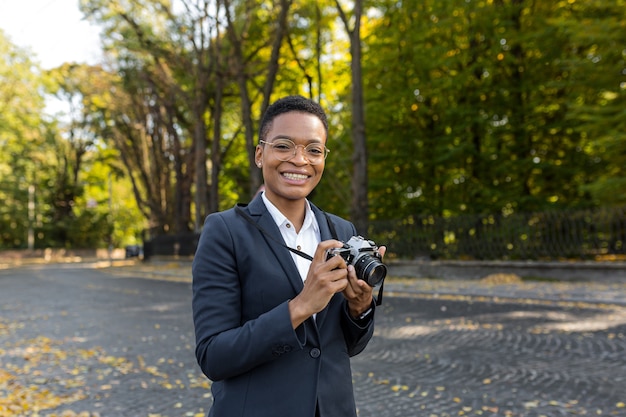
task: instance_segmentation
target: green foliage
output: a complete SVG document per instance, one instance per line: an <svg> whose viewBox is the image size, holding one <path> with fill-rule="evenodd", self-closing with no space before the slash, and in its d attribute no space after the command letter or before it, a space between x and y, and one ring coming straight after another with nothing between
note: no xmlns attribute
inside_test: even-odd
<svg viewBox="0 0 626 417"><path fill-rule="evenodd" d="M623 175L623 157L600 151L609 146L624 150L624 85L623 78L624 64L623 47L625 10L621 1L611 1L599 6L594 2L545 2L501 1L459 2L380 2L379 14L366 40L369 50L366 61L366 91L371 161L371 189L372 211L377 218L402 218L414 212L449 216L463 213L522 212L597 204L602 191L619 185L613 175Z"/></svg>
<svg viewBox="0 0 626 417"><path fill-rule="evenodd" d="M45 102L40 92L41 82L37 73L37 67L28 56L28 51L22 50L14 46L0 29L0 199L3 203L0 207L0 247L25 247L27 243L27 233L29 222L29 197L32 193L31 185L40 172L34 163L40 162L44 154L40 152L39 147L42 143L41 114Z"/></svg>
<svg viewBox="0 0 626 417"><path fill-rule="evenodd" d="M184 13L167 1L81 0L84 15L103 26L107 68L67 64L47 74L40 74L28 57L0 35L0 198L7 202L0 210L0 246L25 248L29 225L36 228L36 244L65 246L137 243L145 227L161 233L192 230L195 216L207 209L197 206L196 192L199 168L208 170L209 195L220 211L248 198L256 171L249 169L249 132L255 128L266 101L287 94L304 94L320 101L329 112L330 125L326 174L311 199L323 208L348 217L350 212L353 156L350 63L349 44L333 1L268 2L257 0L218 2L181 1ZM417 216L449 217L537 212L554 209L581 209L626 203L626 51L626 8L623 0L535 2L521 0L421 1L366 1L362 33L366 133L368 146L370 219L412 223ZM42 87L71 107L67 113L45 119ZM290 8L280 50L272 47L281 29L278 23L283 4ZM29 218L28 200L34 184L37 216ZM271 71L272 53L279 53L275 80ZM225 5L229 7L233 32L228 32ZM206 141L206 149L197 149L200 138Z"/></svg>
<svg viewBox="0 0 626 417"><path fill-rule="evenodd" d="M107 205L89 208L89 193L96 189L107 190L106 175L111 158L118 158L117 153L97 146L98 138L94 133L95 121L92 110L84 100L90 88L97 86L97 79L91 76L88 68L69 64L49 73L41 73L28 56L28 52L15 47L0 33L0 154L0 197L4 203L0 207L0 248L55 247L82 248L106 247L110 241L117 246L127 243L135 243L145 226L139 214L128 183L114 185L119 188L116 201L122 201L126 209L113 218ZM50 91L70 106L67 113L54 115L52 119L44 113L44 91ZM101 171L94 176L94 168ZM98 162L108 158L109 162Z"/></svg>

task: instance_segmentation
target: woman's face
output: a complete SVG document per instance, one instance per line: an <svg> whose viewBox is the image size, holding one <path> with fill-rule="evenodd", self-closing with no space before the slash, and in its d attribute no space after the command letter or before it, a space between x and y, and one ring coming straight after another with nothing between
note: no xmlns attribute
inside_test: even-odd
<svg viewBox="0 0 626 417"><path fill-rule="evenodd" d="M288 161L282 161L275 157L271 145L257 145L255 159L258 166L262 167L265 189L265 196L278 208L304 200L318 184L321 179L325 164L324 160L315 165L311 165L305 157L304 147L312 143L319 143L324 145L326 141L326 133L323 123L317 116L302 112L287 112L274 118L266 137L261 139L270 144L278 139L289 139L297 145L296 155Z"/></svg>

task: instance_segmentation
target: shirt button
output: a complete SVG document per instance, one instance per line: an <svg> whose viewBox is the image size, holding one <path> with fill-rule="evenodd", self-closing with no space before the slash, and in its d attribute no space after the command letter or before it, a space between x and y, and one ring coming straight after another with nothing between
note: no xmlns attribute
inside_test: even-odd
<svg viewBox="0 0 626 417"><path fill-rule="evenodd" d="M287 228L291 228L291 226L288 222L286 225Z"/></svg>
<svg viewBox="0 0 626 417"><path fill-rule="evenodd" d="M319 357L321 353L319 349L317 348L312 348L310 352L310 356L313 358L317 358Z"/></svg>
<svg viewBox="0 0 626 417"><path fill-rule="evenodd" d="M297 247L298 250L301 250L301 246L299 244Z"/></svg>

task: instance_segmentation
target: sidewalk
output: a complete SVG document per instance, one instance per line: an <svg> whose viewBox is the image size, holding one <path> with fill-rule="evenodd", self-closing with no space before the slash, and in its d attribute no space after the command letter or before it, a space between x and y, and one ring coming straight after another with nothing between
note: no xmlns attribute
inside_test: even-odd
<svg viewBox="0 0 626 417"><path fill-rule="evenodd" d="M410 278L397 278L390 275L385 281L385 296L404 295L439 298L448 297L460 297L482 299L490 299L495 302L502 301L509 302L513 299L523 299L525 303L577 303L606 304L626 306L626 282L564 281L566 282L523 280L515 274L495 273L480 279L446 279ZM98 262L95 267L110 267L113 274L140 276L147 278L179 282L191 282L191 260L155 261L142 262L138 260L113 262L113 267L108 262Z"/></svg>

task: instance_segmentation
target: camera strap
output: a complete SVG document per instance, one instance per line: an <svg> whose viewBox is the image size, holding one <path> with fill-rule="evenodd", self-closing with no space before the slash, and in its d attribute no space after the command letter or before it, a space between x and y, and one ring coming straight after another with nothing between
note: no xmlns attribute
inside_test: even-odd
<svg viewBox="0 0 626 417"><path fill-rule="evenodd" d="M293 253L306 259L312 261L313 259L310 255L287 245L277 239L256 222L242 210L241 205L237 204L235 208L236 213L243 217L245 220L256 228L264 235ZM327 221L333 239L338 240L337 232L330 218L326 212L322 211ZM378 306L382 304L384 280L383 278L377 297L375 297L375 305Z"/></svg>

